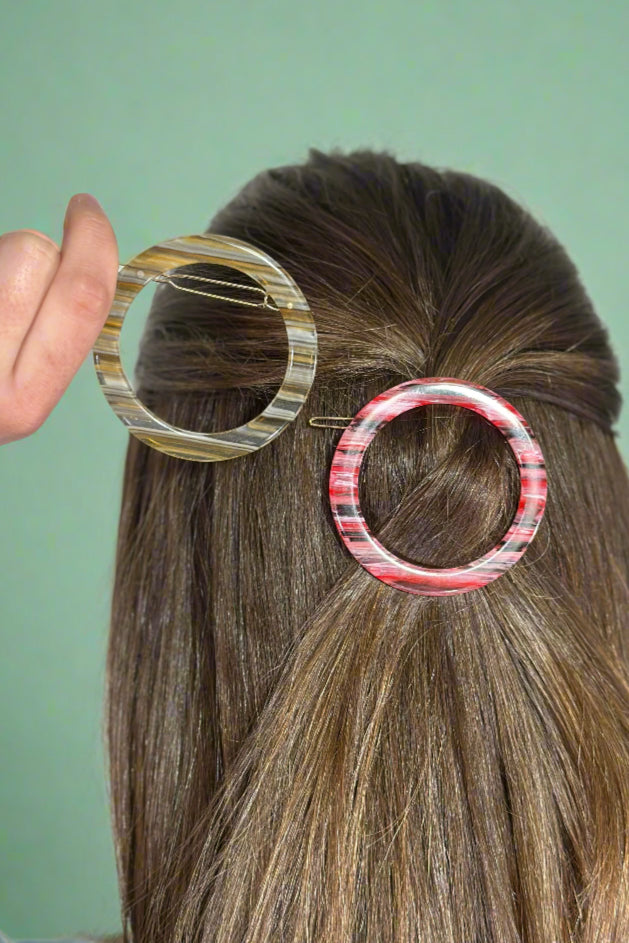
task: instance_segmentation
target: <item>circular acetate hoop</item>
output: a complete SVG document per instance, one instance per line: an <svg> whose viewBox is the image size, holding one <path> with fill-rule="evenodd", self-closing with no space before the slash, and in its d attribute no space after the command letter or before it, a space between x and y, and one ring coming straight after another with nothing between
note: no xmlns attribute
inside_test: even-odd
<svg viewBox="0 0 629 943"><path fill-rule="evenodd" d="M547 479L542 451L526 421L512 405L489 389L452 378L434 377L406 381L376 396L358 412L340 438L333 458L329 481L329 496L335 523L345 546L365 569L376 578L398 589L415 594L440 596L463 593L482 587L498 577L519 560L533 539L543 516L546 501ZM400 414L416 407L436 403L462 406L479 414L494 425L506 438L514 454L520 474L520 494L518 506L511 525L499 543L487 553L466 565L449 568L426 568L403 560L390 552L373 536L363 517L359 502L359 475L367 446L382 426Z"/></svg>
<svg viewBox="0 0 629 943"><path fill-rule="evenodd" d="M226 460L246 455L270 443L298 414L310 390L315 375L317 355L317 337L314 320L305 298L296 283L282 267L263 251L238 239L215 234L200 234L169 239L141 252L125 265L119 266L117 288L110 314L93 348L94 365L104 394L111 407L132 434L151 447L178 458L205 462ZM145 285L157 276L194 263L212 263L233 268L250 276L272 297L284 321L287 333L289 352L287 367L281 387L273 399L259 415L239 427L209 434L187 430L171 425L151 412L138 398L122 367L119 343L123 320L130 305Z"/></svg>

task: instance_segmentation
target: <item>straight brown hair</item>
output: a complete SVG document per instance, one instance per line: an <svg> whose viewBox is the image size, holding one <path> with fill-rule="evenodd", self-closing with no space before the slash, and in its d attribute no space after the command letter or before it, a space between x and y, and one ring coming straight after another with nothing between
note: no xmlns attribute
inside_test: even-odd
<svg viewBox="0 0 629 943"><path fill-rule="evenodd" d="M612 430L620 409L617 360L572 262L552 234L496 186L466 174L398 161L388 152L311 150L304 164L270 169L253 178L205 230L242 239L266 251L292 275L311 306L319 337L316 381L298 417L271 444L246 457L209 464L178 460L129 437L123 486L107 666L106 728L112 812L122 911L123 943L604 943L629 940L629 480ZM353 416L371 397L407 379L446 375L486 386L512 402L532 427L546 459L548 499L540 530L520 562L480 590L446 598L399 592L368 574L345 549L334 527L326 487L339 430L309 427L310 415ZM516 509L520 481L508 444L496 429L466 408L429 406L405 414L382 428L367 451L360 484L363 513L376 537L395 554L429 567L462 565L490 549L507 530ZM159 287L155 294L135 369L137 395L158 415L180 427L207 432L236 427L259 413L278 390L286 369L287 336L280 314ZM254 284L231 269L197 265L185 271Z"/></svg>

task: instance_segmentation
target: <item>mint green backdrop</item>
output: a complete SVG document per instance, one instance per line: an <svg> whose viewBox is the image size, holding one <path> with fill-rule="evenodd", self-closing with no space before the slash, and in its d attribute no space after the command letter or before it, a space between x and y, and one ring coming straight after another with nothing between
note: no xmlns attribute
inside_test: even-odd
<svg viewBox="0 0 629 943"><path fill-rule="evenodd" d="M89 191L102 201L117 234L121 263L162 239L201 231L211 217L252 175L268 166L303 160L309 147L386 147L398 156L461 169L496 181L549 225L568 248L610 333L623 370L622 394L628 398L629 336L625 256L629 239L626 39L629 7L624 2L415 0L300 0L164 2L26 0L4 5L0 18L1 232L24 227L41 229L60 242L65 203L76 192ZM14 937L60 936L78 931L112 932L120 928L100 729L107 623L126 429L103 399L90 355L45 425L32 437L0 448L0 569L0 928ZM131 310L122 335L123 360L129 376L146 310L139 300ZM629 414L625 411L620 427L622 453L629 456Z"/></svg>

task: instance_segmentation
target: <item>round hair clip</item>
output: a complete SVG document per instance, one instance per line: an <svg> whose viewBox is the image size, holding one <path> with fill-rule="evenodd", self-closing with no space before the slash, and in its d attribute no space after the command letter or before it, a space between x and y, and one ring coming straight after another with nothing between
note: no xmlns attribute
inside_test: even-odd
<svg viewBox="0 0 629 943"><path fill-rule="evenodd" d="M532 541L542 519L546 502L547 484L544 457L533 433L524 419L512 405L489 389L452 378L434 377L406 381L376 396L358 412L340 438L333 458L329 481L329 497L336 526L347 549L370 574L397 589L416 594L436 596L464 593L482 587L500 576L520 558ZM373 536L362 515L359 500L359 475L366 449L380 428L400 414L416 407L435 403L461 406L479 414L495 426L506 438L514 454L520 474L520 494L518 506L510 527L496 546L487 553L466 565L448 568L427 568L407 562L390 552Z"/></svg>
<svg viewBox="0 0 629 943"><path fill-rule="evenodd" d="M140 253L125 265L119 267L117 287L111 311L93 349L94 365L104 394L111 407L132 434L151 447L178 458L205 462L226 460L246 455L268 444L297 416L311 388L315 375L317 355L317 336L313 316L302 292L288 273L268 255L258 248L235 238L214 234L179 236L160 243ZM131 303L149 281L170 281L168 274L176 278L197 276L172 275L174 270L195 263L212 263L237 269L256 281L262 287L249 289L264 294L264 301L252 306L275 308L283 317L288 339L288 362L282 385L273 399L259 415L239 427L209 434L178 428L158 417L140 402L123 369L120 359L119 339L124 317ZM200 277L196 280L227 284L231 283ZM194 292L217 298L222 297L208 292ZM270 296L277 307L267 304Z"/></svg>

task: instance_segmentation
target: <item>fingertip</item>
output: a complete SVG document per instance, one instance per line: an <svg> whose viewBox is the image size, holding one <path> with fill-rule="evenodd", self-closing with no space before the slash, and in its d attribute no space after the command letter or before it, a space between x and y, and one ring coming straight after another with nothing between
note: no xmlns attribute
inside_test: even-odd
<svg viewBox="0 0 629 943"><path fill-rule="evenodd" d="M68 203L63 224L64 232L67 228L68 224L75 213L86 210L94 213L99 216L104 216L107 218L103 208L97 199L88 193L79 193L72 196Z"/></svg>
<svg viewBox="0 0 629 943"><path fill-rule="evenodd" d="M92 195L88 193L78 193L73 196L69 202L69 206L76 207L91 209L96 209L104 214L104 209L98 200Z"/></svg>

